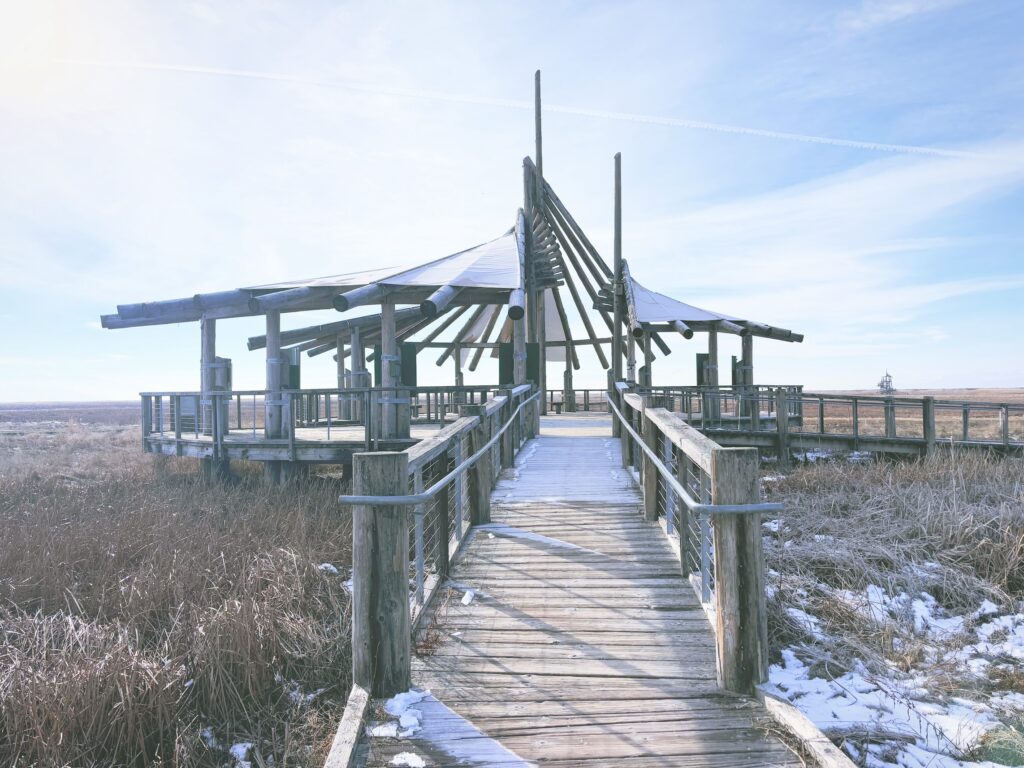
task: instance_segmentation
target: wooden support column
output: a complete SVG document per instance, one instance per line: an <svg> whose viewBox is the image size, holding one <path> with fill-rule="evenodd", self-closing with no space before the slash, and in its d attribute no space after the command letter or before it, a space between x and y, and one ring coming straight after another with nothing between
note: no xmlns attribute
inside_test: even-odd
<svg viewBox="0 0 1024 768"><path fill-rule="evenodd" d="M631 333L626 333L627 361L627 365L626 376L628 381L636 383L636 345L634 337Z"/></svg>
<svg viewBox="0 0 1024 768"><path fill-rule="evenodd" d="M930 455L934 453L936 449L936 431L935 408L934 396L925 396L923 400L922 414L923 420L923 433L925 444L925 455Z"/></svg>
<svg viewBox="0 0 1024 768"><path fill-rule="evenodd" d="M644 334L643 343L644 361L644 368L643 385L649 387L653 386L652 365L654 357L652 352L651 345L652 334L649 332Z"/></svg>
<svg viewBox="0 0 1024 768"><path fill-rule="evenodd" d="M538 385L541 393L538 415L537 432L540 430L539 415L546 415L547 411L546 356L546 290L542 289L538 292L537 313L537 336L539 363L538 368Z"/></svg>
<svg viewBox="0 0 1024 768"><path fill-rule="evenodd" d="M395 317L395 304L393 299L386 297L382 300L381 325L381 379L380 386L385 389L397 387L399 383L399 359ZM398 396L398 391L382 391L381 396L381 423L380 438L387 439L397 437L400 431L397 422L398 410L394 402Z"/></svg>
<svg viewBox="0 0 1024 768"><path fill-rule="evenodd" d="M409 597L409 516L407 507L360 506L353 508L353 598L352 631L353 682L371 691L374 696L389 697L409 689L411 685L411 631ZM406 492L408 485L408 456L403 452L357 453L353 458L353 492L358 495L394 495Z"/></svg>
<svg viewBox="0 0 1024 768"><path fill-rule="evenodd" d="M612 286L613 294L612 363L613 379L617 381L622 381L622 335L624 331L624 298L622 280L622 238L621 215L621 153L615 153L614 160L614 248Z"/></svg>
<svg viewBox="0 0 1024 768"><path fill-rule="evenodd" d="M214 393L217 389L216 366L216 320L204 318L200 322L201 344L201 394L196 416L200 420L204 432L209 434L215 443L219 426ZM219 457L200 460L201 473L208 479L217 479L226 473L226 461L222 462Z"/></svg>
<svg viewBox="0 0 1024 768"><path fill-rule="evenodd" d="M344 334L339 333L336 339L338 388L342 391L353 386L350 374L351 366L351 360L346 361L351 355L351 349L346 355L345 344L346 340ZM343 394L339 399L338 406L339 410L338 415L339 420L346 421L352 419L352 400Z"/></svg>
<svg viewBox="0 0 1024 768"><path fill-rule="evenodd" d="M895 402L893 398L887 397L884 404L885 435L888 439L897 437Z"/></svg>
<svg viewBox="0 0 1024 768"><path fill-rule="evenodd" d="M719 514L714 517L714 537L717 665L720 685L728 690L748 695L753 693L755 686L767 679L768 653L764 582L764 563L760 514ZM713 505L759 503L758 453L756 448L719 448L712 451L711 491Z"/></svg>
<svg viewBox="0 0 1024 768"><path fill-rule="evenodd" d="M280 312L274 311L266 313L266 393L264 434L267 439L280 439L282 434L281 381L282 366L281 347ZM264 462L264 472L266 481L271 484L278 484L282 478L282 462L276 461Z"/></svg>
<svg viewBox="0 0 1024 768"><path fill-rule="evenodd" d="M789 444L789 406L786 389L779 386L775 391L776 416L777 426L778 458L780 468L788 468L791 463Z"/></svg>
<svg viewBox="0 0 1024 768"><path fill-rule="evenodd" d="M492 471L490 450L478 459L468 473L470 483L469 492L470 520L471 526L490 523L490 499ZM482 448L490 438L489 423L485 412L486 406L481 404L460 405L459 413L460 417L479 417L479 422L470 435L470 455L474 454Z"/></svg>
<svg viewBox="0 0 1024 768"><path fill-rule="evenodd" d="M351 374L350 378L353 388L365 388L371 385L371 378L366 369L365 350L362 340L362 333L360 327L353 327L349 338L350 352L350 366ZM361 394L351 400L351 418L358 422L362 422L364 418L364 400Z"/></svg>
<svg viewBox="0 0 1024 768"><path fill-rule="evenodd" d="M719 360L718 341L718 331L711 328L708 332L708 352L707 365L705 373L705 384L716 389L719 385L719 373L718 364ZM712 392L711 396L707 398L708 410L707 417L713 421L717 421L720 417L721 409L721 401L717 392Z"/></svg>
<svg viewBox="0 0 1024 768"><path fill-rule="evenodd" d="M750 416L754 409L759 409L759 405L755 401L753 394L753 335L749 333L741 338L741 378L739 382L742 386L741 391L743 395L743 406L741 410L741 416Z"/></svg>
<svg viewBox="0 0 1024 768"><path fill-rule="evenodd" d="M645 520L653 522L657 520L658 514L658 493L659 481L658 472L653 461L646 453L641 450L642 458L642 484L644 499ZM657 431L654 423L647 416L647 408L652 406L653 398L649 396L644 396L644 408L641 414L642 428L641 432L646 446L657 454Z"/></svg>

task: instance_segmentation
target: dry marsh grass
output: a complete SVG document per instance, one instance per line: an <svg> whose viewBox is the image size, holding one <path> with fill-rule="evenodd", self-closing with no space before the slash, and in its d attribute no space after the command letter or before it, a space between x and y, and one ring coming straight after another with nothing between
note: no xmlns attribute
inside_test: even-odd
<svg viewBox="0 0 1024 768"><path fill-rule="evenodd" d="M228 484L205 485L193 461L162 463L139 453L136 429L64 426L55 440L18 436L0 438L0 764L16 766L219 766L231 761L224 749L235 741L253 741L255 765L273 759L275 766L311 765L323 757L349 688L350 661L349 596L343 585L350 557L351 526L335 500L342 489L337 481L316 478L300 485L269 489L250 471ZM317 567L326 561L341 568L340 576ZM219 746L200 733L210 727Z"/></svg>
<svg viewBox="0 0 1024 768"><path fill-rule="evenodd" d="M974 451L942 452L923 461L821 462L800 467L784 478L766 484L769 498L786 504L778 532L767 536L766 554L773 594L769 602L769 635L774 650L802 645L818 677L835 679L862 662L869 672L887 680L894 669L922 680L932 695L986 701L991 696L1024 691L1024 672L1018 661L998 658L980 678L955 655L968 641L981 601L991 600L1005 613L1024 610L1024 459ZM869 585L881 586L889 596L930 594L950 616L965 616L964 633L937 637L916 632L912 615L896 621L866 619L864 605L841 597L845 591L862 594ZM969 757L1017 765L1024 756L1024 719L1008 714L1002 728L994 730ZM821 633L790 612L793 607L806 611L819 620Z"/></svg>

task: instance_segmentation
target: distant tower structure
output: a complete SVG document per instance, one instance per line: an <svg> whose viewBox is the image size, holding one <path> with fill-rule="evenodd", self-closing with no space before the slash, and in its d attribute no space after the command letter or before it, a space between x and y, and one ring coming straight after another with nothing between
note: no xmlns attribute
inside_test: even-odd
<svg viewBox="0 0 1024 768"><path fill-rule="evenodd" d="M887 370L877 385L879 393L885 395L892 395L896 391L893 385L892 378Z"/></svg>

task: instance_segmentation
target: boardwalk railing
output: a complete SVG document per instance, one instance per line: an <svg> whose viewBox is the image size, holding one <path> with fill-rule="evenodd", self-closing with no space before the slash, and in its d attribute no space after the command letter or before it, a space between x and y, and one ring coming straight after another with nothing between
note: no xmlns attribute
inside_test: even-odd
<svg viewBox="0 0 1024 768"><path fill-rule="evenodd" d="M546 391L546 400L547 412L584 412L609 413L607 404L608 394L604 388L596 389L576 389L566 394L565 390L559 389L550 389Z"/></svg>
<svg viewBox="0 0 1024 768"><path fill-rule="evenodd" d="M688 422L709 434L743 433L751 437L749 444L775 448L785 457L791 448L806 449L817 447L927 454L941 444L962 446L1024 448L1024 404L1017 404L869 395L845 395L805 392L801 386L766 387L658 387L638 388L636 392L657 396L665 407L684 416Z"/></svg>
<svg viewBox="0 0 1024 768"><path fill-rule="evenodd" d="M436 434L404 451L360 453L353 456L353 494L340 497L343 504L353 506L353 683L379 696L390 696L410 688L412 636L433 595L443 586L452 558L471 526L490 522L490 492L502 467L511 466L522 444L533 435L535 412L540 407L540 393L528 384L501 392L483 404L461 406L460 418Z"/></svg>
<svg viewBox="0 0 1024 768"><path fill-rule="evenodd" d="M686 423L680 415L664 408L665 402L654 395L642 396L629 391L628 385L618 382L609 407L618 423L623 467L636 472L643 492L645 518L650 521L663 520L668 536L678 542L681 571L688 576L706 607L713 611L716 628L717 662L720 685L730 690L747 694L766 678L768 664L761 520L761 513L781 511L781 505L761 503L756 448L723 448Z"/></svg>
<svg viewBox="0 0 1024 768"><path fill-rule="evenodd" d="M146 392L141 394L143 443L150 437L172 438L176 440L212 440L216 458L225 438L231 435L247 436L254 441L268 439L286 440L291 445L299 439L296 430L306 428L320 429L327 441L352 439L352 430L341 432L342 428L361 427L361 438L368 450L373 440L382 438L385 405L408 409L411 423L443 423L456 419L461 405L485 403L499 388L492 385L458 387L368 388L284 390L277 394L262 390L241 390L206 392ZM403 439L409 436L398 434L388 436ZM275 434L265 434L269 425Z"/></svg>

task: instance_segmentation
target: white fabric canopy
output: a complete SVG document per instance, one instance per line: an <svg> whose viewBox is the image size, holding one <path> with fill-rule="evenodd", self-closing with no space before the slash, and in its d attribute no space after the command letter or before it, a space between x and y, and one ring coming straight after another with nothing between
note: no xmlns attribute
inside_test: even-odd
<svg viewBox="0 0 1024 768"><path fill-rule="evenodd" d="M374 283L390 286L408 286L436 288L446 285L468 288L515 289L521 285L519 256L516 235L511 231L501 237L466 250L423 265L404 266L372 270L251 287L246 290L278 290L302 287L324 287L353 288Z"/></svg>
<svg viewBox="0 0 1024 768"><path fill-rule="evenodd" d="M637 319L640 323L662 323L675 321L690 322L711 322L722 320L736 322L739 318L702 309L674 299L646 288L630 277Z"/></svg>

